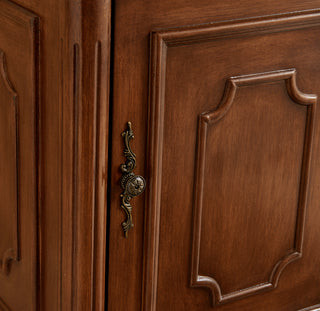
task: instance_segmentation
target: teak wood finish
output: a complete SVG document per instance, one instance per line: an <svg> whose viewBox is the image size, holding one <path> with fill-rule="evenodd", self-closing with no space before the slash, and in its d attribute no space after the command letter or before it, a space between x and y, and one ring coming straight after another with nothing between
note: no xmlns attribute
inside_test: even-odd
<svg viewBox="0 0 320 311"><path fill-rule="evenodd" d="M242 0L160 0L0 0L0 310L7 311L129 311L213 311L310 311L320 308L320 192L319 96L320 60L320 0L314 0ZM135 138L132 142L136 163L135 173L144 177L147 185L144 193L132 201L134 226L125 239L121 225L125 216L121 206L121 164L125 162L122 133L131 120Z"/></svg>

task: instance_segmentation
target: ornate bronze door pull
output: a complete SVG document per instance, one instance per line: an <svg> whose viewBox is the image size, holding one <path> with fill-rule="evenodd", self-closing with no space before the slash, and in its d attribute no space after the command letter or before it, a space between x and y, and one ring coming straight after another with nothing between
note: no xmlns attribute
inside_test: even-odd
<svg viewBox="0 0 320 311"><path fill-rule="evenodd" d="M120 166L120 168L123 174L120 181L121 186L124 190L121 195L121 208L125 211L127 218L122 224L122 225L126 239L128 236L128 231L134 226L132 220L132 207L130 201L133 197L137 196L142 193L145 189L146 185L145 179L141 176L133 174L133 171L136 166L136 155L132 151L130 147L130 142L134 137L132 129L131 122L128 122L128 129L122 133L124 140L125 147L124 154L126 158L126 162Z"/></svg>

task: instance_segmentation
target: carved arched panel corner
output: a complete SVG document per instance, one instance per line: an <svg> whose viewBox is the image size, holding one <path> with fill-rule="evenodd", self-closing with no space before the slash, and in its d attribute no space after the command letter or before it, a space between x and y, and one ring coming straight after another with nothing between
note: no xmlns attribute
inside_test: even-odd
<svg viewBox="0 0 320 311"><path fill-rule="evenodd" d="M314 114L317 96L303 93L297 88L295 68L276 71L232 77L226 80L224 96L216 109L199 115L197 146L197 155L194 194L194 222L191 275L191 286L206 288L211 291L212 305L221 304L276 288L282 272L288 264L302 257L303 234L305 223L311 154L314 123ZM213 275L201 275L200 271L201 255L200 248L205 248L207 244L201 242L203 222L209 221L201 216L204 208L208 209L233 208L227 205L223 207L214 201L204 206L203 199L206 194L205 189L206 179L212 176L205 173L209 165L207 161L217 161L214 155L218 155L222 148L208 154L208 148L213 148L207 140L209 131L213 131L220 126L222 118L228 118L228 112L236 105L242 105L241 101L235 103L239 90L243 87L245 92L252 88L270 84L277 84L285 90L292 103L288 104L306 106L305 110L295 111L296 114L305 114L305 122L301 123L301 127L297 129L292 126L291 131L298 131L303 133L300 148L302 165L301 170L296 176L299 187L296 193L291 194L298 199L291 207L293 214L298 206L294 222L294 230L291 230L292 236L292 244L273 264L273 268L266 278L243 288L239 286L237 290L225 292ZM241 236L245 236L247 232L239 231L234 231L235 236L224 233L230 239L240 242ZM267 215L276 222L278 202L274 201L274 216ZM262 205L256 207L256 213L262 213L269 207ZM226 128L217 135L216 140L223 139L226 135ZM256 104L257 100L253 100L248 91L248 96L242 96L250 103ZM279 230L279 235L275 236L274 247L277 248L277 243L281 238ZM259 163L274 169L274 174L277 174L274 164ZM273 146L273 152L280 152L280 148L285 148L276 143L277 149ZM259 191L252 185L253 190L243 186L243 191ZM247 217L239 212L233 217ZM247 234L258 234L259 226L256 227L257 232L252 231ZM248 166L252 164L239 162L238 166L244 165ZM260 107L252 108L252 113L257 112ZM270 146L266 145L265 153L269 152ZM286 119L285 110L280 120ZM264 250L265 243L261 243L259 247ZM276 104L282 105L281 98ZM265 257L265 252L261 252L261 257ZM245 133L242 142L246 143ZM242 138L236 135L241 144ZM283 183L289 183L289 180L282 180ZM214 254L210 261L215 262ZM232 212L227 216L232 219ZM274 118L278 118L276 110ZM268 111L273 114L273 108ZM273 137L275 143L278 137ZM237 255L232 260L237 261ZM257 217L252 213L250 217ZM295 166L301 165L298 161ZM249 258L251 253L246 253ZM224 157L230 157L226 153ZM290 157L287 163L291 163ZM227 165L224 161L221 165ZM220 220L215 219L215 223ZM237 118L241 117L238 113ZM224 186L228 188L229 184ZM273 185L277 187L282 185ZM233 134L228 133L231 137ZM231 185L230 189L234 189ZM250 275L246 276L250 279Z"/></svg>

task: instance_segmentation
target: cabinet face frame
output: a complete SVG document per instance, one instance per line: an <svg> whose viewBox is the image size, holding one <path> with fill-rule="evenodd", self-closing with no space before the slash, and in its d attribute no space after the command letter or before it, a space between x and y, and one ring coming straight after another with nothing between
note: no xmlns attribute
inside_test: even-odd
<svg viewBox="0 0 320 311"><path fill-rule="evenodd" d="M59 300L60 308L65 311L74 310L88 310L103 311L105 306L107 223L107 203L109 120L110 57L111 31L111 0L93 0L67 1L61 0L62 9L64 13L61 23L61 57L63 61L61 65L61 74L63 78L61 82L60 115L61 120L59 127L62 147L60 151L61 161L61 225L60 238L61 247L59 255L61 268ZM46 301L50 301L50 293L48 292Z"/></svg>

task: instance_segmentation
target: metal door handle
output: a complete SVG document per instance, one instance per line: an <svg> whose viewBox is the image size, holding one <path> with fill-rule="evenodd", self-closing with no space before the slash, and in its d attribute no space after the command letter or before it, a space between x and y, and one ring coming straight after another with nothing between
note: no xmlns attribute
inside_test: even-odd
<svg viewBox="0 0 320 311"><path fill-rule="evenodd" d="M121 208L125 211L126 215L126 220L122 224L122 225L126 239L128 236L128 231L133 228L132 213L132 207L130 201L133 197L137 196L142 193L145 189L146 185L146 181L142 176L136 175L133 172L136 166L136 155L132 151L130 147L130 142L134 137L131 122L128 122L128 129L121 134L124 139L125 148L124 150L124 154L126 158L126 162L120 166L120 168L123 174L120 181L121 186L124 190L121 195Z"/></svg>

